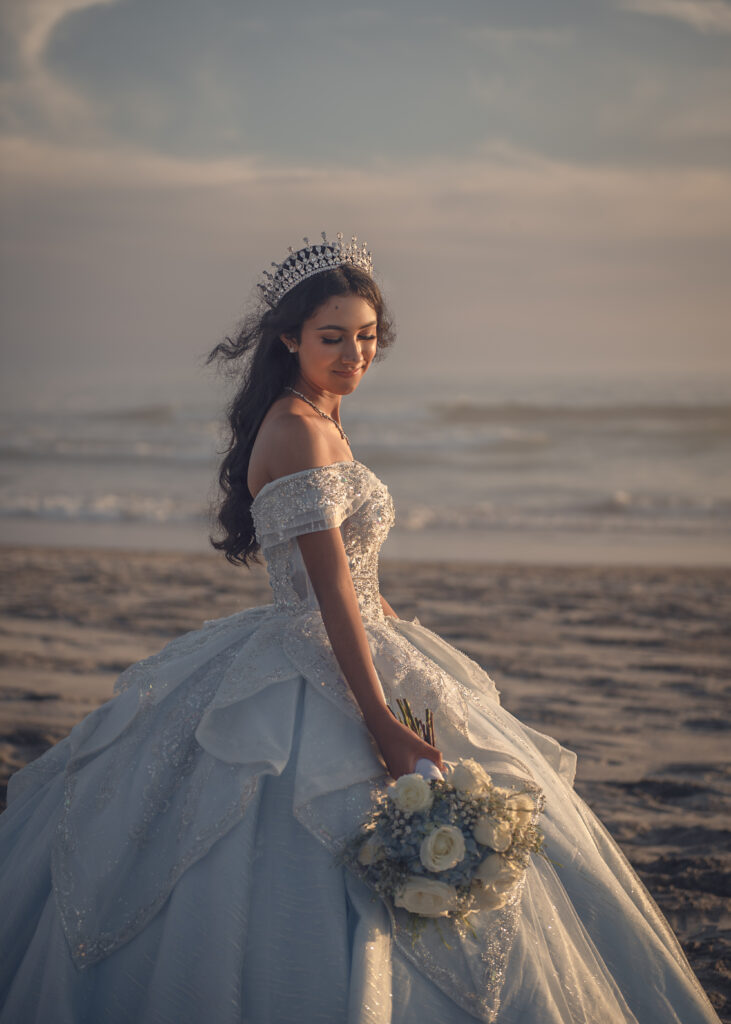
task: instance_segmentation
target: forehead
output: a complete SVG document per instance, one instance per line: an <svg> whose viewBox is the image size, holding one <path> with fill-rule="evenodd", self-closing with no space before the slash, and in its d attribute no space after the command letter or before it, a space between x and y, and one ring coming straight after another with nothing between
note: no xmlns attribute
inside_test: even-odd
<svg viewBox="0 0 731 1024"><path fill-rule="evenodd" d="M343 296L331 296L318 308L308 322L315 324L328 322L359 325L368 323L376 319L376 312L373 306L365 299L360 296L350 295Z"/></svg>

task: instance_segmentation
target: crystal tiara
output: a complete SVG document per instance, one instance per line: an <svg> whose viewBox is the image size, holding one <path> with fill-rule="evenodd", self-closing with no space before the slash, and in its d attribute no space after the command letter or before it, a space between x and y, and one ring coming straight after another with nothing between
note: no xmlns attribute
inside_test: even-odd
<svg viewBox="0 0 731 1024"><path fill-rule="evenodd" d="M352 236L350 243L344 244L342 233L338 233L335 241L328 241L325 232L321 232L322 243L310 244L308 237L303 238L305 246L295 251L289 246L289 254L280 265L272 262L271 266L275 268L274 272L263 271L264 279L258 286L268 304L273 308L278 304L282 297L302 281L318 273L349 263L359 268L370 276L373 272L372 254L368 251L367 243L358 244L357 236Z"/></svg>

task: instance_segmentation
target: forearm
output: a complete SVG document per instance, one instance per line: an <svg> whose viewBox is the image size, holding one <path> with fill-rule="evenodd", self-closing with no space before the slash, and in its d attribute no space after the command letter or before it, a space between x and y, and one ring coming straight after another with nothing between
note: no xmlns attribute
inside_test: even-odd
<svg viewBox="0 0 731 1024"><path fill-rule="evenodd" d="M372 657L355 592L351 585L328 589L319 599L322 618L336 658L343 674L363 714L366 724L370 726L380 720L388 711L382 687L373 663Z"/></svg>
<svg viewBox="0 0 731 1024"><path fill-rule="evenodd" d="M384 613L387 617L392 617L397 618L399 617L392 607L388 602L383 596L379 594L381 606Z"/></svg>
<svg viewBox="0 0 731 1024"><path fill-rule="evenodd" d="M297 537L304 562L317 599L325 628L340 669L363 714L364 722L374 739L390 774L395 778L412 771L419 758L431 759L442 769L443 765L439 749L428 743L396 718L389 709L375 668L348 561L339 529L334 528ZM394 612L383 600L384 613Z"/></svg>
<svg viewBox="0 0 731 1024"><path fill-rule="evenodd" d="M317 598L324 625L340 668L362 712L368 728L372 731L384 717L390 716L380 682L375 669L348 562L339 530L334 529L301 536L298 540L308 574Z"/></svg>

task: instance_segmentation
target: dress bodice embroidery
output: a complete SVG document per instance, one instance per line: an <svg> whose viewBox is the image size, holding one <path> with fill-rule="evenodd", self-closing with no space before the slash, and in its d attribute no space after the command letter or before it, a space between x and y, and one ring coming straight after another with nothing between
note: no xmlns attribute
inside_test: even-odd
<svg viewBox="0 0 731 1024"><path fill-rule="evenodd" d="M302 559L297 537L302 534L340 527L359 604L364 618L384 618L379 597L378 555L394 520L393 502L387 488L369 468L355 460L313 468L281 477L265 485L254 498L251 510L257 538L266 561L276 609L295 616L318 609L318 603Z"/></svg>

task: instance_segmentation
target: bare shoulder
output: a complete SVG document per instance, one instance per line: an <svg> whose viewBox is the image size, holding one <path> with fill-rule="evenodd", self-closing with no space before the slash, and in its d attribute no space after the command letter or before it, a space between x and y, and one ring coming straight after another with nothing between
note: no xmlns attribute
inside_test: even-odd
<svg viewBox="0 0 731 1024"><path fill-rule="evenodd" d="M323 431L320 419L316 413L301 409L284 397L274 403L263 420L253 446L248 472L248 483L251 494L255 495L265 484L283 476L350 457L334 449L332 439Z"/></svg>

